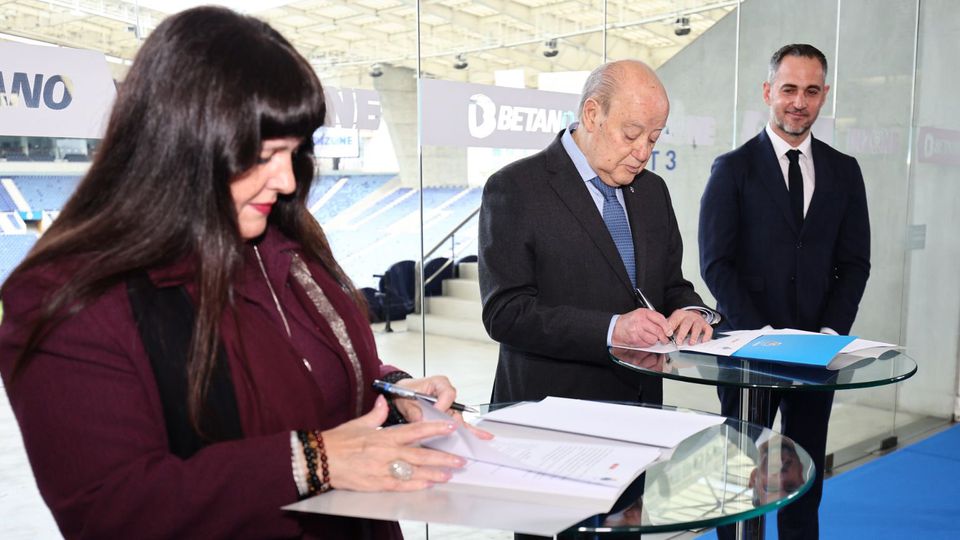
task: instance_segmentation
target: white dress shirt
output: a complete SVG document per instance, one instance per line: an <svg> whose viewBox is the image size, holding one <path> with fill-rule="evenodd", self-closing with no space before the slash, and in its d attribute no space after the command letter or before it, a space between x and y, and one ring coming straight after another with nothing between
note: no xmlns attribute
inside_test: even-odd
<svg viewBox="0 0 960 540"><path fill-rule="evenodd" d="M774 132L768 123L765 128L766 132L772 143L782 172L784 182L789 191L789 160L785 154L790 150L795 149L800 151L799 164L803 179L804 202L803 213L806 216L815 188L815 172L812 153L811 137L809 133L799 146L793 147Z"/></svg>

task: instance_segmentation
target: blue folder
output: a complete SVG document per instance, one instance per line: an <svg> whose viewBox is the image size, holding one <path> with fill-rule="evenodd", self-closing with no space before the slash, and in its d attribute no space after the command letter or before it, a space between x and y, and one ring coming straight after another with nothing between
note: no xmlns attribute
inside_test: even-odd
<svg viewBox="0 0 960 540"><path fill-rule="evenodd" d="M826 367L830 362L842 349L856 338L855 336L840 336L821 334L773 334L759 337L748 343L731 355L732 357L820 367Z"/></svg>

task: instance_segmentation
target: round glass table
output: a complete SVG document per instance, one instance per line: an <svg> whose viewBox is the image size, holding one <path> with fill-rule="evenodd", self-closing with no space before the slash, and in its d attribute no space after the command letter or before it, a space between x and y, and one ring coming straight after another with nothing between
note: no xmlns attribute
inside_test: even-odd
<svg viewBox="0 0 960 540"><path fill-rule="evenodd" d="M706 385L764 389L821 390L836 390L880 386L895 383L911 377L917 370L916 362L901 351L886 349L865 350L852 354L840 354L825 368L803 366L686 352L659 354L636 350L611 347L610 356L615 363L633 372Z"/></svg>
<svg viewBox="0 0 960 540"><path fill-rule="evenodd" d="M603 537L635 537L640 533L676 531L729 524L753 518L793 502L809 489L815 477L814 465L807 451L786 437L752 423L710 415L715 422L690 422L710 426L696 431L671 448L643 446L625 441L637 438L658 421L662 426L663 415L626 415L634 420L621 421L623 441L488 420L468 412L464 418L521 448L526 438L531 444L549 442L565 456L578 455L582 461L569 465L579 469L603 458L597 452L655 448L660 455L620 493L611 506L606 495L583 502L601 486L573 481L558 482L527 471L511 470L505 474L486 466L486 474L500 477L496 482L451 480L428 489L408 492L357 492L337 489L285 506L283 510L395 521L412 521L556 536L560 539L581 539ZM610 508L607 512L585 518L584 508ZM509 407L511 403L479 407L482 413ZM666 421L683 423L694 418L673 418ZM514 484L504 488L504 478Z"/></svg>
<svg viewBox="0 0 960 540"><path fill-rule="evenodd" d="M610 356L615 364L633 374L643 374L699 384L740 389L740 417L754 424L761 424L771 410L768 389L799 391L841 390L889 385L907 379L917 372L917 363L901 351L887 348L863 350L853 354L838 354L826 368L795 365L687 352L661 354L622 348L610 348ZM761 518L742 522L738 526L737 537L763 538L763 526Z"/></svg>
<svg viewBox="0 0 960 540"><path fill-rule="evenodd" d="M725 419L724 423L707 428L689 437L648 467L621 495L609 512L593 516L558 534L557 539L570 539L625 536L638 534L707 528L734 523L768 513L792 502L808 490L814 478L814 466L809 454L792 440L762 426L734 419ZM480 426L496 434L501 429L508 429L507 425L484 421ZM483 413L502 407L494 405L481 407ZM677 410L663 405L662 409Z"/></svg>
<svg viewBox="0 0 960 540"><path fill-rule="evenodd" d="M900 351L889 349L862 350L855 354L838 354L826 368L797 365L686 352L662 354L630 349L610 347L610 356L617 365L631 372L700 384L740 388L742 392L740 417L756 424L762 424L770 404L758 398L757 390L774 389L802 391L821 390L839 390L879 386L896 383L912 376L917 370L916 361Z"/></svg>

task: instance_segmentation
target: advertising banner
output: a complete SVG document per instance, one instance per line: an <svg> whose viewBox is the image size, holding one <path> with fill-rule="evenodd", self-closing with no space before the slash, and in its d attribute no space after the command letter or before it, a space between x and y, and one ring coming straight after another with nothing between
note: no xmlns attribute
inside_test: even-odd
<svg viewBox="0 0 960 540"><path fill-rule="evenodd" d="M921 126L918 130L918 149L917 153L919 162L951 166L960 166L960 131Z"/></svg>
<svg viewBox="0 0 960 540"><path fill-rule="evenodd" d="M116 89L103 54L91 51L0 42L0 135L81 138L101 138L116 94Z"/></svg>
<svg viewBox="0 0 960 540"><path fill-rule="evenodd" d="M328 111L325 125L368 130L376 130L380 127L382 115L382 108L379 93L373 90L346 88L325 87L324 92Z"/></svg>
<svg viewBox="0 0 960 540"><path fill-rule="evenodd" d="M313 136L314 148L314 152L317 157L328 158L352 158L359 157L359 133L357 129L334 127L322 127L315 131Z"/></svg>
<svg viewBox="0 0 960 540"><path fill-rule="evenodd" d="M421 80L423 145L525 149L541 149L548 145L559 131L575 120L580 95L527 89L520 89L428 79Z"/></svg>

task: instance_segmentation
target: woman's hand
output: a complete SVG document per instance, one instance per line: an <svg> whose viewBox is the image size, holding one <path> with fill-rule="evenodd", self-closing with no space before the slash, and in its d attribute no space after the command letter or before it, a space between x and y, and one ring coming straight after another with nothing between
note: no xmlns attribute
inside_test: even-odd
<svg viewBox="0 0 960 540"><path fill-rule="evenodd" d="M446 482L452 476L448 469L461 467L466 463L463 458L440 451L410 446L421 440L451 434L456 428L454 418L447 422L420 422L382 429L378 429L386 419L389 409L385 399L379 395L371 412L322 433L328 459L330 482L333 488L361 491L412 491L426 488L435 483ZM401 480L391 475L391 464L398 461L412 465L412 474L409 479Z"/></svg>
<svg viewBox="0 0 960 540"><path fill-rule="evenodd" d="M448 414L459 424L463 425L478 437L482 439L492 439L493 435L483 430L479 429L464 421L460 412L449 409L456 397L456 390L445 376L439 375L417 379L403 379L394 384L398 386L436 397L438 401L434 404L435 408ZM419 400L405 399L396 399L394 403L396 407L408 422L419 422L422 417Z"/></svg>

